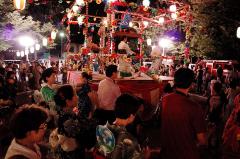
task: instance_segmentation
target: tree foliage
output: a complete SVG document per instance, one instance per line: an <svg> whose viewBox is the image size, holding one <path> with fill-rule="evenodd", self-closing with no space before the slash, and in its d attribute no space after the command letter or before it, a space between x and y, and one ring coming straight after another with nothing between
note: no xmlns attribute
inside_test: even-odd
<svg viewBox="0 0 240 159"><path fill-rule="evenodd" d="M42 37L49 34L53 27L51 23L42 23L38 21L34 21L32 17L27 15L25 11L21 12L14 10L13 6L12 1L7 0L3 0L1 1L0 2L0 9L1 7L0 16L1 16L0 23L0 51L4 51L15 46L16 46L18 37L22 35L28 35L39 41L43 38Z"/></svg>
<svg viewBox="0 0 240 159"><path fill-rule="evenodd" d="M239 25L240 21L240 17L238 16L240 13L240 2L233 0L219 0L212 3L205 3L194 5L192 5L193 13L195 21L193 27L191 31L192 35L191 42L191 54L199 56L205 56L209 58L216 59L235 59L240 60L240 40L236 36L236 30Z"/></svg>

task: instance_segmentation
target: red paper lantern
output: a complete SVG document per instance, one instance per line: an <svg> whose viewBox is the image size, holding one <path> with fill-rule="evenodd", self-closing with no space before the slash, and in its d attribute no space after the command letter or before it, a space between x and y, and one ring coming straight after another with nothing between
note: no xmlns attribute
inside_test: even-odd
<svg viewBox="0 0 240 159"><path fill-rule="evenodd" d="M14 0L14 7L19 10L24 10L25 9L26 1L27 0Z"/></svg>

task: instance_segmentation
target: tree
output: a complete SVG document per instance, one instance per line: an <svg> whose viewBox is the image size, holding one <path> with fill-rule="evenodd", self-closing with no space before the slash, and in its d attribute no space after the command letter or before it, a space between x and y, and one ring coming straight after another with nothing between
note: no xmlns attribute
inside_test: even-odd
<svg viewBox="0 0 240 159"><path fill-rule="evenodd" d="M6 0L4 0L0 2L0 9L1 7L0 16L1 16L0 23L0 52L16 46L17 38L22 35L27 35L25 34L31 35L34 39L41 40L43 36L49 35L51 31L53 27L54 26L50 23L42 23L38 21L34 21L32 17L27 15L26 16L26 12L21 12L14 10L13 6L12 1Z"/></svg>
<svg viewBox="0 0 240 159"><path fill-rule="evenodd" d="M191 32L192 35L190 43L191 49L191 54L199 56L205 56L212 59L235 59L240 60L240 40L236 38L236 30L240 22L240 18L238 16L240 13L240 2L233 0L219 0L211 3L192 4L193 14L195 19Z"/></svg>

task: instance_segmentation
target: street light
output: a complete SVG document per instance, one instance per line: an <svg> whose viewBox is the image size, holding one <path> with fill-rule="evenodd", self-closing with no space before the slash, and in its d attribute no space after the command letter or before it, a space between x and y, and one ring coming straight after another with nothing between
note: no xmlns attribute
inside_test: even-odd
<svg viewBox="0 0 240 159"><path fill-rule="evenodd" d="M63 53L62 46L62 40L65 35L64 32L60 32L59 34L61 39L61 53L59 57L60 59L62 56L62 51Z"/></svg>
<svg viewBox="0 0 240 159"><path fill-rule="evenodd" d="M19 42L21 46L28 47L34 45L34 40L30 37L26 36L22 36L18 38Z"/></svg>
<svg viewBox="0 0 240 159"><path fill-rule="evenodd" d="M22 56L21 55L21 54L18 50L16 53L17 58L18 57Z"/></svg>
<svg viewBox="0 0 240 159"><path fill-rule="evenodd" d="M163 38L163 40L162 38L159 42L159 47L160 45L163 49L163 53L162 51L163 57L165 54L165 48L167 48L171 47L172 43L172 41L168 39Z"/></svg>

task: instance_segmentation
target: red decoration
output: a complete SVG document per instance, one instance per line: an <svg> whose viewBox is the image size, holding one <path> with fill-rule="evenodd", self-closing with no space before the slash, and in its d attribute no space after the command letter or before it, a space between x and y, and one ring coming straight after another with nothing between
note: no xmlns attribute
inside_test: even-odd
<svg viewBox="0 0 240 159"><path fill-rule="evenodd" d="M110 9L109 9L105 12L108 14L112 14L112 10Z"/></svg>
<svg viewBox="0 0 240 159"><path fill-rule="evenodd" d="M90 51L90 49L86 48L82 48L82 54L84 55L88 55L88 54Z"/></svg>

